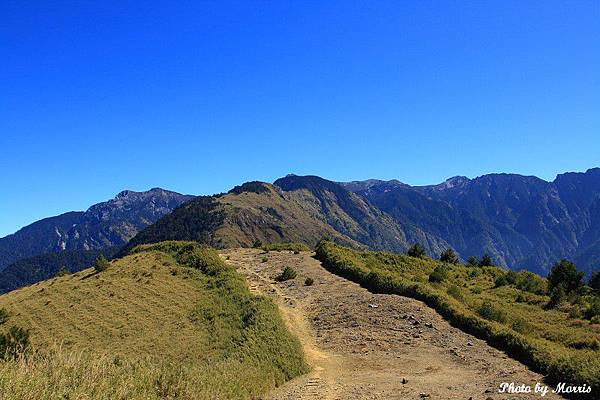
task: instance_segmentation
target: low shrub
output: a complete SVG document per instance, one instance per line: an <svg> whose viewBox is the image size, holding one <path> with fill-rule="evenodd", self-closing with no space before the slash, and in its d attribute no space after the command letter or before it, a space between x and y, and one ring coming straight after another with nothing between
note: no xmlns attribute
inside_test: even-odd
<svg viewBox="0 0 600 400"><path fill-rule="evenodd" d="M479 315L488 320L493 321L499 322L503 323L506 322L506 314L502 310L498 308L488 301L484 301L477 311Z"/></svg>
<svg viewBox="0 0 600 400"><path fill-rule="evenodd" d="M600 317L600 298L596 297L593 297L585 310L584 315L585 318L590 320L595 317Z"/></svg>
<svg viewBox="0 0 600 400"><path fill-rule="evenodd" d="M315 283L314 282L313 278L309 277L307 277L304 282L305 286L311 286Z"/></svg>
<svg viewBox="0 0 600 400"><path fill-rule="evenodd" d="M282 273L275 277L275 280L279 282L287 281L288 280L295 279L297 275L296 271L292 268L288 266L286 266L282 272Z"/></svg>
<svg viewBox="0 0 600 400"><path fill-rule="evenodd" d="M97 273L99 273L105 270L110 266L110 262L102 255L101 255L96 258L96 259L94 263L94 268Z"/></svg>
<svg viewBox="0 0 600 400"><path fill-rule="evenodd" d="M6 333L0 334L0 359L13 359L26 354L29 349L30 344L28 331L16 326L12 326Z"/></svg>
<svg viewBox="0 0 600 400"><path fill-rule="evenodd" d="M416 243L408 249L406 254L411 257L418 258L424 258L426 255L426 251L424 247L419 243Z"/></svg>
<svg viewBox="0 0 600 400"><path fill-rule="evenodd" d="M446 267L442 265L438 265L429 276L429 282L433 282L432 283L436 282L440 283L444 281L448 278L448 271Z"/></svg>
<svg viewBox="0 0 600 400"><path fill-rule="evenodd" d="M454 298L460 301L464 301L464 297L460 288L456 285L452 285L447 289L447 293Z"/></svg>
<svg viewBox="0 0 600 400"><path fill-rule="evenodd" d="M61 277L66 276L71 274L71 273L64 265L55 275L55 277Z"/></svg>
<svg viewBox="0 0 600 400"><path fill-rule="evenodd" d="M9 314L7 310L4 308L0 308L0 325L4 324L8 319L9 318Z"/></svg>

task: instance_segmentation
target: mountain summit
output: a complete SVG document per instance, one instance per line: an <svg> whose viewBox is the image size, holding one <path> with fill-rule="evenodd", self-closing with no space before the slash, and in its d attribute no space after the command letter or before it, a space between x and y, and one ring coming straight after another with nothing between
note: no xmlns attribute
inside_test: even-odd
<svg viewBox="0 0 600 400"><path fill-rule="evenodd" d="M20 259L48 253L56 253L66 250L96 250L116 246L121 246L131 239L138 231L151 224L170 212L182 203L194 197L156 188L144 192L137 192L128 190L120 192L114 199L93 205L85 212L70 212L57 216L44 219L33 223L8 236L0 238L0 270Z"/></svg>

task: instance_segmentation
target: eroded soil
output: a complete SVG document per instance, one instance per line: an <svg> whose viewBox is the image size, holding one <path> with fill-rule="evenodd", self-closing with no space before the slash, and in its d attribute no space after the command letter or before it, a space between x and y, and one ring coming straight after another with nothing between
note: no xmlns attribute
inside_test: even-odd
<svg viewBox="0 0 600 400"><path fill-rule="evenodd" d="M222 251L222 256L247 277L251 290L267 295L278 304L289 327L302 343L308 361L312 368L311 372L289 382L275 391L269 398L274 400L315 399L540 399L540 394L499 394L498 389L502 382L512 382L534 386L538 382L543 383L543 377L529 370L523 365L485 343L451 326L433 310L420 301L396 295L373 294L358 285L325 270L310 253L272 252L265 254L256 249L232 249ZM292 266L299 274L294 280L278 283L273 279L286 266ZM303 285L307 276L315 280L312 286ZM549 392L543 399L560 398Z"/></svg>

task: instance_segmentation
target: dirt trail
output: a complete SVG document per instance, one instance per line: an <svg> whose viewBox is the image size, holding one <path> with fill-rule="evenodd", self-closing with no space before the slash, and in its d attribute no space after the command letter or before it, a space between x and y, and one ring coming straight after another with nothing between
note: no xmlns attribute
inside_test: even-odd
<svg viewBox="0 0 600 400"><path fill-rule="evenodd" d="M373 294L356 284L328 272L309 253L271 252L265 255L254 249L223 250L222 256L247 277L251 290L271 297L278 304L289 327L301 341L308 361L312 368L311 372L288 383L275 391L269 398L273 400L314 399L529 399L540 399L539 394L501 394L496 391L502 382L524 383L533 386L538 382L543 384L542 377L483 342L451 326L432 309L419 301L401 296ZM286 266L292 266L298 273L298 278L279 284L272 279ZM305 277L314 278L314 286L304 286ZM555 399L560 397L549 393L543 399Z"/></svg>

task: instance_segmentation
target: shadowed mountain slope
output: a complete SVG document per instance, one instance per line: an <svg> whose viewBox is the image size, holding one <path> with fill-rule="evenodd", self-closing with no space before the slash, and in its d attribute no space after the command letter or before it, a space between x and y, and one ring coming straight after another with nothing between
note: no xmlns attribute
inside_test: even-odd
<svg viewBox="0 0 600 400"><path fill-rule="evenodd" d="M472 179L456 176L439 185L415 187L382 181L361 185L356 182L342 184L390 215L400 224L413 224L432 235L439 237L451 245L464 259L471 255L491 254L496 263L517 268L526 268L542 274L547 273L552 263L562 258L574 259L588 274L597 266L600 255L600 168L595 168L583 173L569 173L560 175L551 183L535 177L512 174L491 174Z"/></svg>

